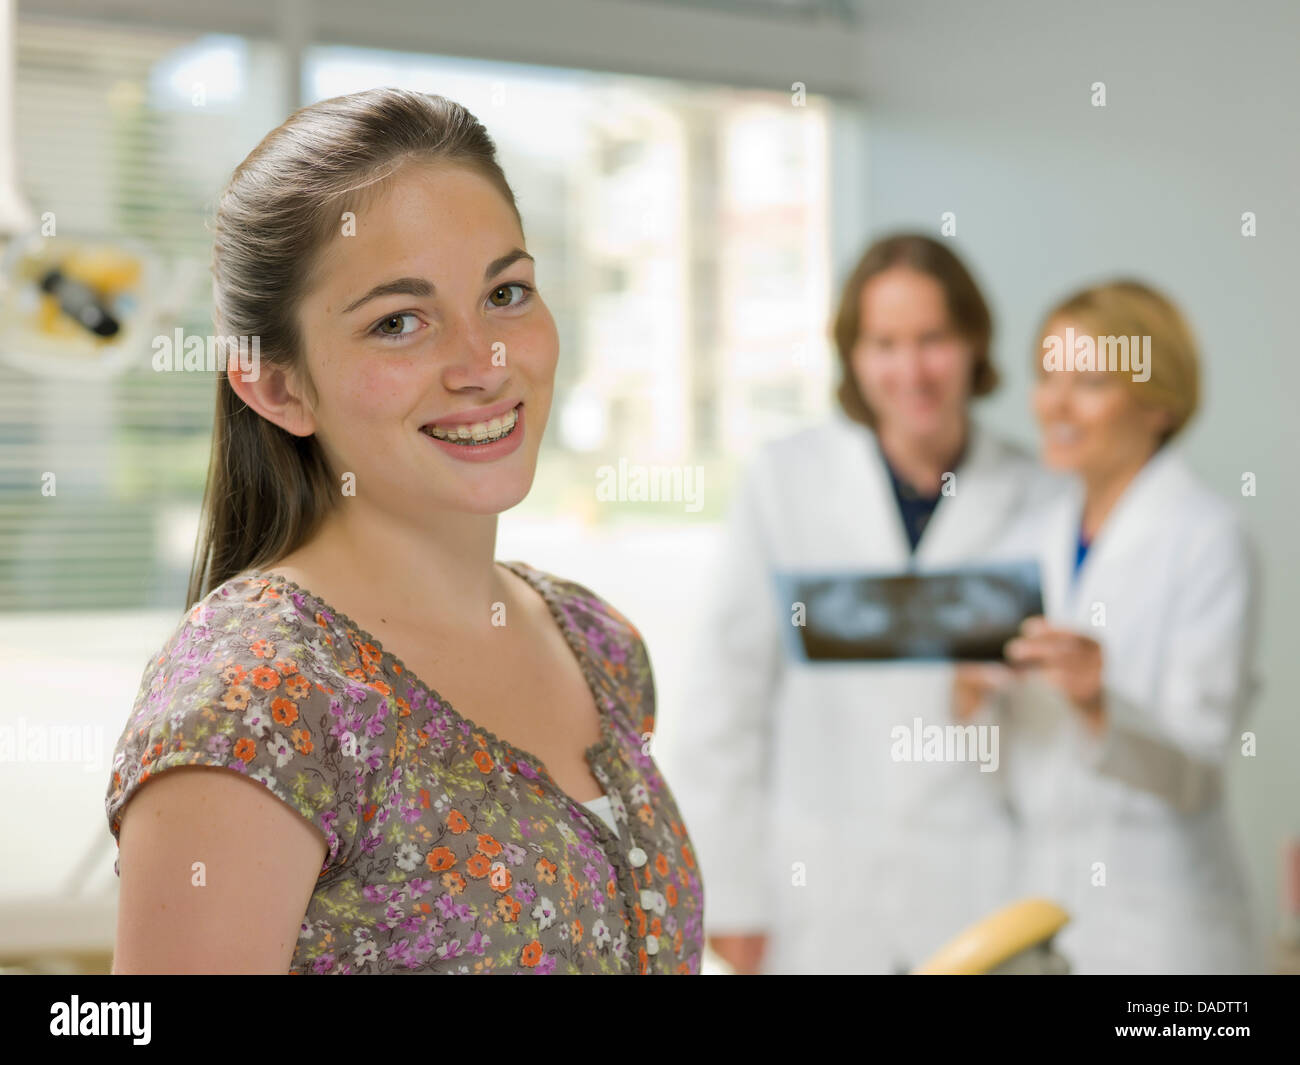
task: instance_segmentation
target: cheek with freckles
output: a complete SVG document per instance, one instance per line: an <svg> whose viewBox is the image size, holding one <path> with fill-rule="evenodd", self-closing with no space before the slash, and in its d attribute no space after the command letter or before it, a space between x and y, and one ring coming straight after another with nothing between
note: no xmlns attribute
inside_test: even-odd
<svg viewBox="0 0 1300 1065"><path fill-rule="evenodd" d="M328 395L322 389L322 413L344 423L363 424L373 430L399 432L405 429L404 422L413 415L418 398L429 393L432 381L430 373L419 359L394 355L386 358L360 357L340 362L330 378Z"/></svg>
<svg viewBox="0 0 1300 1065"><path fill-rule="evenodd" d="M335 468L371 478L387 479L400 462L395 448L401 446L401 438L412 433L407 423L413 418L417 398L427 393L429 385L413 359L390 357L386 359L357 357L325 360L317 382L317 436Z"/></svg>

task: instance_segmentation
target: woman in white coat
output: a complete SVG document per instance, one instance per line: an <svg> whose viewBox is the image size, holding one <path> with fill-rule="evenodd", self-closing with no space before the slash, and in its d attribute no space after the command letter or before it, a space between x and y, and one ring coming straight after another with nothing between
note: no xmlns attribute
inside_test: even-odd
<svg viewBox="0 0 1300 1065"><path fill-rule="evenodd" d="M802 664L787 659L781 636L792 610L773 595L772 573L838 569L895 573L953 568L996 553L1026 512L1039 481L1031 458L975 425L967 410L972 397L992 391L997 377L989 358L990 316L971 275L945 246L921 235L883 239L869 248L845 285L833 332L843 371L838 412L829 422L763 446L740 480L712 589L706 589L688 713L675 733L674 789L695 844L705 885L705 930L714 949L741 973L907 972L964 927L1008 900L1012 836L998 775L974 763L894 762L894 728L952 721L952 669L946 663Z"/></svg>
<svg viewBox="0 0 1300 1065"><path fill-rule="evenodd" d="M1035 406L1046 464L1077 476L1077 488L1056 503L1047 522L1043 563L1046 619L1032 619L1005 653L1028 678L1002 691L1009 736L1002 748L1025 834L1024 892L1048 894L1072 913L1057 946L1079 973L1230 973L1254 971L1260 965L1250 921L1247 884L1223 799L1223 772L1243 751L1242 724L1255 683L1256 583L1249 540L1233 510L1196 479L1171 443L1198 405L1198 369L1194 340L1176 307L1138 282L1117 282L1085 290L1059 304L1044 320ZM1097 339L1128 338L1129 357L1125 366L1118 346ZM1089 368L1085 358L1090 348L1106 367Z"/></svg>

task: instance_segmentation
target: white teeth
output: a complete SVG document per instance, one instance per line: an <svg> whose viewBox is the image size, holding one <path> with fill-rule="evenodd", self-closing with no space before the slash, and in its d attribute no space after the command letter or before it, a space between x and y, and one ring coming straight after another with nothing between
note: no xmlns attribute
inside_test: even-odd
<svg viewBox="0 0 1300 1065"><path fill-rule="evenodd" d="M436 438L456 442L470 441L481 443L497 439L509 434L517 423L517 411L512 409L506 415L467 425L450 426L444 429L435 425L423 427L422 431Z"/></svg>

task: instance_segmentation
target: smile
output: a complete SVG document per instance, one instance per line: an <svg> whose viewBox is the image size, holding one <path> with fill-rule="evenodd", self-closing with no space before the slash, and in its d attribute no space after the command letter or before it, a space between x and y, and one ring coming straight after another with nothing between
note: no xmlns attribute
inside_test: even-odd
<svg viewBox="0 0 1300 1065"><path fill-rule="evenodd" d="M495 417L486 421L439 428L436 424L423 426L421 431L435 439L470 448L492 443L510 436L514 431L518 423L518 406L500 417Z"/></svg>

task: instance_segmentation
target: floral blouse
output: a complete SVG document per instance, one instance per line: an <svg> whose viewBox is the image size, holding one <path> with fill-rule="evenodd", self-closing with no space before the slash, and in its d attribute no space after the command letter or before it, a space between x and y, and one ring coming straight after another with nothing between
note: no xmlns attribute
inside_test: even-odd
<svg viewBox="0 0 1300 1065"><path fill-rule="evenodd" d="M229 768L261 783L323 832L328 850L297 938L290 968L292 974L456 973L699 973L701 964L703 889L693 849L674 798L646 747L655 722L654 684L647 652L635 626L587 588L514 561L504 564L540 592L576 656L600 711L601 740L586 750L587 761L608 797L618 831L561 790L538 759L464 717L348 618L284 577L254 573L230 579L194 606L145 673L131 717L115 749L105 812L116 840L123 806L147 779L172 767L194 764Z"/></svg>

